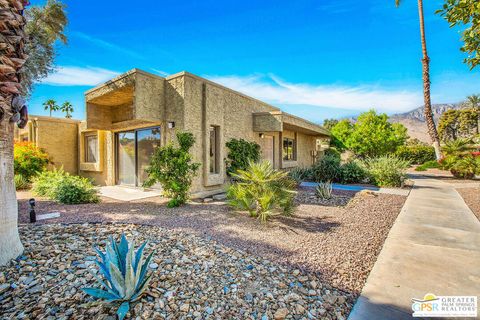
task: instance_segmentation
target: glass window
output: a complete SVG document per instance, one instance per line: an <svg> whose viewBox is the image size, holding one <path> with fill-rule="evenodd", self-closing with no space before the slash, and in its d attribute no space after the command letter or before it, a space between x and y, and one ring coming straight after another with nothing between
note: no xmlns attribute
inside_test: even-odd
<svg viewBox="0 0 480 320"><path fill-rule="evenodd" d="M283 160L296 160L296 143L295 139L289 138L284 138L283 141Z"/></svg>
<svg viewBox="0 0 480 320"><path fill-rule="evenodd" d="M96 134L94 135L86 135L85 138L85 162L90 163L96 163L98 158L98 139Z"/></svg>
<svg viewBox="0 0 480 320"><path fill-rule="evenodd" d="M209 153L209 163L210 173L219 173L220 166L219 161L219 127L217 126L210 126L209 135L209 146L210 144Z"/></svg>

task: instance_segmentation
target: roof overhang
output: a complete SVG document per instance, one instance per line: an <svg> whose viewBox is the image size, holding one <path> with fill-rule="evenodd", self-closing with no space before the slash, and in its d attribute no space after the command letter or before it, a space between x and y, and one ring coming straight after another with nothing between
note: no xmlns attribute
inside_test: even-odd
<svg viewBox="0 0 480 320"><path fill-rule="evenodd" d="M281 132L285 130L290 130L314 136L330 136L330 132L321 126L287 113L280 111L274 111L270 112L258 112L253 114L253 130L256 132Z"/></svg>

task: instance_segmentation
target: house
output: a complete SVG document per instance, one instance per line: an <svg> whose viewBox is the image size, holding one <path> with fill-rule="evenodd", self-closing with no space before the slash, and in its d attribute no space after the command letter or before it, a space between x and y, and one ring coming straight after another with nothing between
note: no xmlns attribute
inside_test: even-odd
<svg viewBox="0 0 480 320"><path fill-rule="evenodd" d="M79 120L42 116L30 115L29 120L25 128L19 130L16 125L14 139L17 141L28 141L33 142L38 146L45 150L49 155L52 162L55 167L63 167L64 170L72 174L78 174L78 152Z"/></svg>
<svg viewBox="0 0 480 320"><path fill-rule="evenodd" d="M329 140L330 133L320 126L298 117L288 114L273 106L187 72L181 72L165 78L136 69L134 69L90 90L85 93L86 109L86 120L78 124L78 174L91 178L99 185L110 185L141 186L146 177L144 170L149 164L149 158L155 148L174 139L176 130L188 131L194 134L196 142L191 150L194 160L201 163L201 167L192 185L192 192L199 196L205 196L223 191L227 180L225 162L228 150L225 145L228 140L234 138L257 142L261 147L262 157L269 160L275 168L286 169L310 166L323 154L321 147L323 142Z"/></svg>

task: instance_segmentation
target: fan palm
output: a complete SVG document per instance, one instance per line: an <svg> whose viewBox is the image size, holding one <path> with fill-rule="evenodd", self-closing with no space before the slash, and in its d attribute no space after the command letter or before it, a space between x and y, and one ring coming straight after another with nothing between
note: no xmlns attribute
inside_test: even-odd
<svg viewBox="0 0 480 320"><path fill-rule="evenodd" d="M61 111L65 113L66 113L66 118L72 118L71 112L72 113L74 111L73 106L70 102L66 101L62 104L61 109Z"/></svg>
<svg viewBox="0 0 480 320"><path fill-rule="evenodd" d="M49 110L50 118L52 115L52 111L58 111L60 108L57 104L55 100L51 99L49 99L43 103L44 109L45 110Z"/></svg>
<svg viewBox="0 0 480 320"><path fill-rule="evenodd" d="M418 0L418 10L420 26L420 30L422 53L422 64L424 103L424 114L426 121L429 135L433 145L435 152L437 160L441 159L440 141L438 132L434 121L431 103L430 88L430 79L429 64L430 60L428 55L426 42L425 29L423 7L423 0ZM397 7L401 5L401 0L394 0Z"/></svg>

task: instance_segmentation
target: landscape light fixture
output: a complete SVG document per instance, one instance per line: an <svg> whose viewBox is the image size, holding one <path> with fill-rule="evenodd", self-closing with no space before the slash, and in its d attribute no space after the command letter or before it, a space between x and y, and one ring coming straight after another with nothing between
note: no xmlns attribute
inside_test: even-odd
<svg viewBox="0 0 480 320"><path fill-rule="evenodd" d="M36 202L34 198L30 198L32 199L29 199L30 211L30 223L35 223L36 221L36 215L35 208Z"/></svg>

